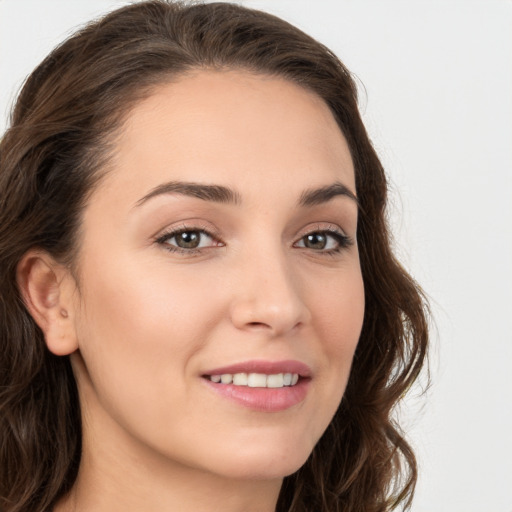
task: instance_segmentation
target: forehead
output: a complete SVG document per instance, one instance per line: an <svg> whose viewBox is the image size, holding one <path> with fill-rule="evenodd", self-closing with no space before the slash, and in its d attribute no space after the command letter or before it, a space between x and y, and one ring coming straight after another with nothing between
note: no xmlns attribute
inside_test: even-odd
<svg viewBox="0 0 512 512"><path fill-rule="evenodd" d="M354 173L349 148L329 108L320 97L290 81L278 77L255 74L245 71L209 71L201 70L183 76L175 81L157 86L149 97L137 104L127 117L116 141L112 176L108 180L118 191L120 186L136 195L162 182L172 179L224 184L236 188L259 188L262 183L271 183L276 187L301 190L306 186L321 186L334 181L341 181L355 192Z"/></svg>

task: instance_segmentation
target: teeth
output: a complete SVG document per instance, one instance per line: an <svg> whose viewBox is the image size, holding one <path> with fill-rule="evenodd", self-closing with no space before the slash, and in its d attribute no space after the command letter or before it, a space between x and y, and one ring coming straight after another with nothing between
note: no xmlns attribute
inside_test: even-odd
<svg viewBox="0 0 512 512"><path fill-rule="evenodd" d="M277 388L281 388L285 386L292 386L296 385L299 379L299 374L285 373L273 374L269 375L258 373L238 373L234 374L211 375L209 378L213 383L231 384L239 386Z"/></svg>
<svg viewBox="0 0 512 512"><path fill-rule="evenodd" d="M233 378L234 377L230 374L224 374L222 375L221 376L221 380L222 384L229 384L232 382Z"/></svg>
<svg viewBox="0 0 512 512"><path fill-rule="evenodd" d="M269 375L268 374L267 381L267 387L272 388L280 388L284 386L284 378L282 372L281 374Z"/></svg>
<svg viewBox="0 0 512 512"><path fill-rule="evenodd" d="M241 386L247 386L248 384L248 377L246 373L238 373L233 375L233 379L232 381L234 385Z"/></svg>
<svg viewBox="0 0 512 512"><path fill-rule="evenodd" d="M248 377L248 386L251 387L266 387L267 385L267 377L265 374L251 373Z"/></svg>

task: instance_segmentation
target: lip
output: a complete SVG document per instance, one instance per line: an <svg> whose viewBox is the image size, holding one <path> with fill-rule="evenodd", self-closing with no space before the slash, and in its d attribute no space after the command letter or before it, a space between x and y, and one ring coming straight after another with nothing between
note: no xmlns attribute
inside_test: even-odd
<svg viewBox="0 0 512 512"><path fill-rule="evenodd" d="M202 374L202 380L207 387L222 398L228 400L237 405L254 411L270 413L284 411L300 403L306 398L311 380L311 370L309 366L301 362L292 360L282 361L273 361L253 360L208 370ZM288 373L296 373L300 377L297 385L278 388L253 388L246 386L237 386L230 384L214 383L205 376L227 374L243 373L263 373L267 374Z"/></svg>

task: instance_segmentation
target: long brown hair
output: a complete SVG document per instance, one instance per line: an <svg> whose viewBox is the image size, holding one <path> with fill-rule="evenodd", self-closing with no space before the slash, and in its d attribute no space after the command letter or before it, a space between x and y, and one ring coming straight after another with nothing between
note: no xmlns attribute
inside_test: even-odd
<svg viewBox="0 0 512 512"><path fill-rule="evenodd" d="M0 511L5 512L50 510L73 486L80 461L81 427L78 395L68 357L55 357L46 348L42 333L25 309L16 282L16 265L29 248L38 247L72 266L80 238L80 216L90 191L99 184L109 156L109 143L133 104L151 92L152 87L197 68L240 69L283 77L317 94L327 103L347 140L354 163L360 207L358 237L366 303L364 323L346 393L336 415L304 466L284 481L277 507L278 512L383 512L411 502L417 475L415 456L392 418L394 407L417 378L425 359L428 339L426 303L420 289L393 257L385 216L387 185L384 171L366 133L358 111L356 86L348 70L326 47L283 20L262 12L226 3L195 4L153 0L124 7L85 27L54 50L27 79L12 113L10 126L0 142Z"/></svg>

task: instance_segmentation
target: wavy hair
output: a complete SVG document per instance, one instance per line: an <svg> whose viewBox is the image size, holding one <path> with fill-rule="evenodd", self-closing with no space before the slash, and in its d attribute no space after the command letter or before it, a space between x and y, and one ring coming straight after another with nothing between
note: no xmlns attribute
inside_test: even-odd
<svg viewBox="0 0 512 512"><path fill-rule="evenodd" d="M97 187L109 158L109 145L130 109L156 86L195 69L238 69L285 78L317 94L329 107L349 145L355 169L356 187L360 205L357 237L365 291L366 308L363 326L346 392L332 421L302 468L284 480L277 506L277 512L383 512L410 505L417 476L416 457L393 419L394 408L419 375L426 358L428 338L427 304L421 290L396 260L392 252L386 220L387 183L384 170L370 142L358 110L356 85L348 70L329 49L290 24L270 14L227 3L191 4L161 0L150 0L123 7L86 26L57 47L26 80L11 115L10 124L0 143L0 510L4 512L39 512L51 509L73 486L81 459L81 420L77 389L68 357L58 357L47 351L43 335L24 306L16 280L16 265L29 249L38 247L72 266L79 242L81 213L92 190Z"/></svg>

